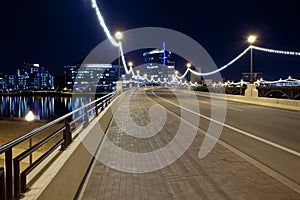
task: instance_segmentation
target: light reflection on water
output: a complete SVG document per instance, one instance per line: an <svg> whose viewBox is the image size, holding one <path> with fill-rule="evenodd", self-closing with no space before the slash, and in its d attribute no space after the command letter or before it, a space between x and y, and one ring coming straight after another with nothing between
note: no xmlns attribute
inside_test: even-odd
<svg viewBox="0 0 300 200"><path fill-rule="evenodd" d="M0 96L0 117L5 118L15 117L18 118L24 118L25 116L30 110L34 112L36 119L43 120L50 120L59 117L88 103L95 99L91 97L54 97L24 96Z"/></svg>

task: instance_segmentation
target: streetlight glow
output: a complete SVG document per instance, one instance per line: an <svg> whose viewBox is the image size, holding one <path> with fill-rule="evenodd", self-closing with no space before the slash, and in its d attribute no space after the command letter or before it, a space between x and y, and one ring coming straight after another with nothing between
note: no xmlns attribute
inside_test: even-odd
<svg viewBox="0 0 300 200"><path fill-rule="evenodd" d="M117 40L121 40L123 37L123 36L122 32L118 31L115 33L115 37Z"/></svg>
<svg viewBox="0 0 300 200"><path fill-rule="evenodd" d="M118 48L118 80L120 80L121 76L120 67L120 63L121 49L120 50L121 46L120 44ZM115 38L119 41L119 45L120 43L120 41L123 37L123 36L122 32L118 31L115 33Z"/></svg>
<svg viewBox="0 0 300 200"><path fill-rule="evenodd" d="M29 111L27 115L25 117L26 121L30 122L34 120L35 118L35 117L32 111Z"/></svg>
<svg viewBox="0 0 300 200"><path fill-rule="evenodd" d="M186 66L189 68L192 66L191 63L187 63Z"/></svg>
<svg viewBox="0 0 300 200"><path fill-rule="evenodd" d="M253 84L253 49L252 47L250 50L250 84ZM248 42L250 43L251 47L253 46L252 45L256 40L257 37L254 35L250 35L248 38Z"/></svg>
<svg viewBox="0 0 300 200"><path fill-rule="evenodd" d="M254 35L250 35L248 38L248 42L251 44L253 44L256 40L257 37Z"/></svg>
<svg viewBox="0 0 300 200"><path fill-rule="evenodd" d="M133 66L133 62L129 61L128 64L129 67L132 67Z"/></svg>

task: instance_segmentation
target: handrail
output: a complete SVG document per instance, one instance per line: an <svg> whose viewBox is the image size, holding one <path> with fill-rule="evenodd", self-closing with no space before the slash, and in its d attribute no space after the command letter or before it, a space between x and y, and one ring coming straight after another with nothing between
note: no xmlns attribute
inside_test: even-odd
<svg viewBox="0 0 300 200"><path fill-rule="evenodd" d="M15 146L28 139L33 136L37 134L41 131L61 121L86 107L94 103L102 100L108 97L109 96L111 96L116 93L114 92L104 96L77 109L48 123L26 134L16 139L1 146L0 147L0 154L4 153L6 151L14 146Z"/></svg>
<svg viewBox="0 0 300 200"><path fill-rule="evenodd" d="M72 111L20 137L12 141L0 146L0 154L5 153L5 166L6 170L4 172L3 168L0 168L0 191L5 191L4 193L0 194L1 200L6 198L10 200L14 198L16 199L20 198L20 192L25 192L26 188L26 178L27 174L42 162L46 158L56 149L61 145L61 150L65 150L69 145L72 141L72 132L70 125L77 122L81 117L82 119L83 129L89 124L91 120L95 119L107 104L111 103L117 94L116 92L112 92L85 105ZM61 122L65 122L60 127L54 131L50 132L49 135L38 141L38 143L30 147L22 153L15 157L12 156L12 149L17 145L29 139L31 140L32 138L46 129L56 124L61 124ZM43 146L43 145L57 136L62 133L62 139L57 143L41 155L37 160L32 163L20 174L20 161L29 156L39 148ZM75 115L76 119L69 120L71 115ZM1 181L5 177L5 184L2 184L3 181ZM79 113L79 117L76 117L76 113ZM93 113L95 117L90 119ZM80 114L83 109L84 113ZM12 182L13 177L15 182ZM13 189L14 187L14 196L13 193ZM12 175L14 173L14 178Z"/></svg>

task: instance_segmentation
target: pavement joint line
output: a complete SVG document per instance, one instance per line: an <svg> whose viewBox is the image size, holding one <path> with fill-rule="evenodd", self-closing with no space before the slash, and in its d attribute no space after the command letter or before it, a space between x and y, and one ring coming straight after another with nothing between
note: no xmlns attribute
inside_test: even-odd
<svg viewBox="0 0 300 200"><path fill-rule="evenodd" d="M234 127L218 121L204 115L193 111L186 108L180 106L174 103L159 96L154 93L153 94L153 90L152 90L152 94L157 97L175 106L183 109L194 114L211 121L227 128L239 133L247 136L251 138L259 141L274 147L282 150L289 153L294 155L298 157L300 157L300 153L296 151L283 146L270 141L260 137L253 135L252 134ZM188 94L187 92L186 94Z"/></svg>
<svg viewBox="0 0 300 200"><path fill-rule="evenodd" d="M300 193L300 185L271 168L259 161L250 156L234 147L218 138L212 135L205 133L207 132L201 129L202 128L197 127L191 123L184 119L181 119L187 122L191 125L197 128L200 133L206 136L206 135L212 139L217 141L217 143L221 145L239 156L250 163L256 167L260 169L280 182L286 185L290 188L299 193ZM168 109L171 113L178 117L179 117L177 114L172 111ZM163 100L168 101L156 95L155 95L152 90L152 94L157 97L162 99ZM178 107L180 106L175 105ZM170 103L174 104L171 102L170 102Z"/></svg>

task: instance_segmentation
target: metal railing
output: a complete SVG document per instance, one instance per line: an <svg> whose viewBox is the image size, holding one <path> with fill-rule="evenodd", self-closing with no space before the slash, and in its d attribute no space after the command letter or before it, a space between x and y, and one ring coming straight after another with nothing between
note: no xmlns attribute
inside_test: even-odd
<svg viewBox="0 0 300 200"><path fill-rule="evenodd" d="M83 129L88 126L91 120L95 119L102 110L117 96L117 92L113 92L81 107L30 132L4 145L0 146L0 155L4 154L5 159L4 168L0 167L0 200L4 200L5 199L10 200L14 198L18 200L21 196L21 193L25 193L27 189L26 180L27 175L40 164L60 146L62 151L66 149L72 141L74 132L81 127ZM35 136L40 135L48 129L50 129L50 133L38 140L36 144L35 144L16 156L13 156L13 148L27 140L31 140ZM40 148L45 146L56 137L60 139L54 143L33 162L30 162L28 167L21 172L20 167L21 161L29 157ZM74 119L71 119L72 115Z"/></svg>

